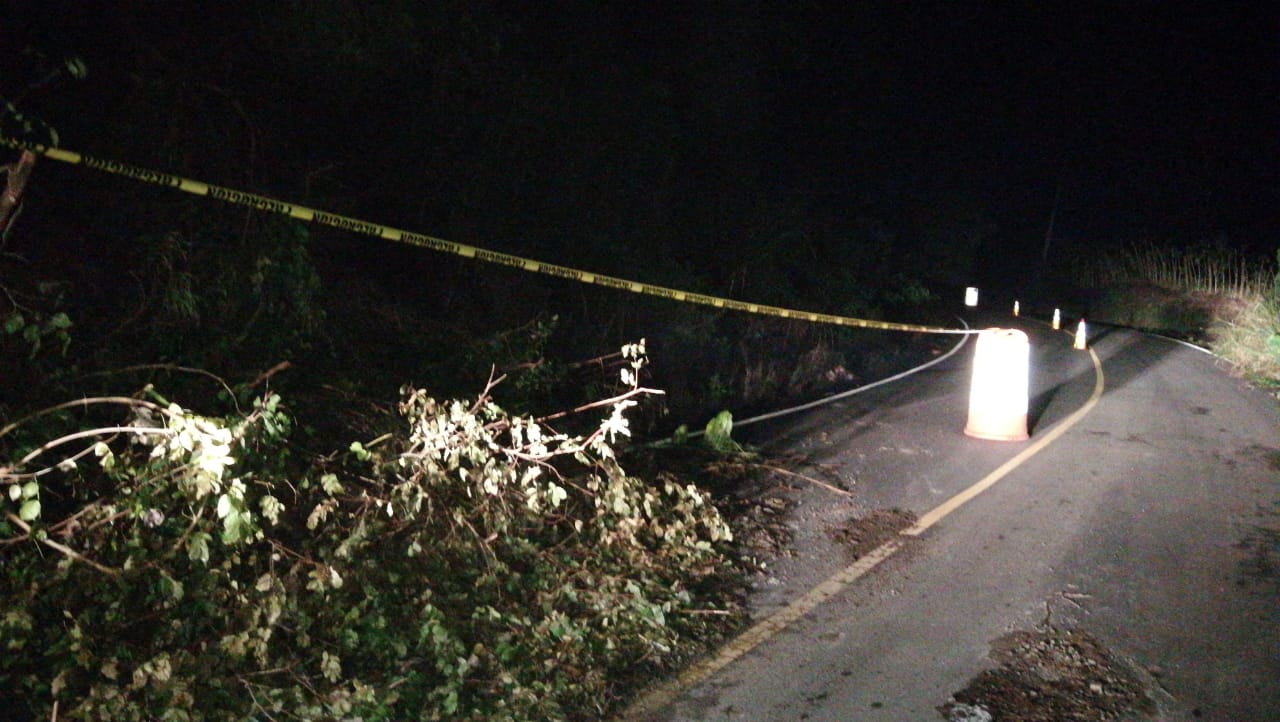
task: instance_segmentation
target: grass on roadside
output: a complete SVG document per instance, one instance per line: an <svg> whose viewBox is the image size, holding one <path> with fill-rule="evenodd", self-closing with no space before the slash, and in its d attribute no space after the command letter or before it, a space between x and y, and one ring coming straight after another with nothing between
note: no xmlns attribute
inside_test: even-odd
<svg viewBox="0 0 1280 722"><path fill-rule="evenodd" d="M1214 352L1230 361L1242 374L1261 383L1280 388L1280 294L1274 292L1268 296L1259 295L1243 299L1232 307L1231 313L1215 316L1209 332L1210 347Z"/></svg>
<svg viewBox="0 0 1280 722"><path fill-rule="evenodd" d="M1214 353L1230 362L1239 373L1262 385L1280 388L1280 274L1274 264L1249 258L1234 249L1207 247L1171 249L1143 243L1104 257L1080 282L1095 292L1095 302L1091 314L1099 320L1170 334L1207 345Z"/></svg>
<svg viewBox="0 0 1280 722"><path fill-rule="evenodd" d="M1104 255L1100 263L1092 268L1087 281L1095 289L1142 281L1168 289L1234 297L1265 295L1274 291L1275 270L1269 263L1261 263L1232 248L1205 246L1185 248L1160 247L1149 242L1129 246L1118 252Z"/></svg>

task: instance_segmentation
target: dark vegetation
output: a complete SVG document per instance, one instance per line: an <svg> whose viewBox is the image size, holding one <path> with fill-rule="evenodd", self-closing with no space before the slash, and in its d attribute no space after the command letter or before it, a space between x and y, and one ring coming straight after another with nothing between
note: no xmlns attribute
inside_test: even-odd
<svg viewBox="0 0 1280 722"><path fill-rule="evenodd" d="M597 719L649 676L665 673L741 622L741 566L716 503L727 483L706 451L685 451L676 465L629 448L730 409L743 414L894 372L930 351L935 339L819 326L683 305L513 271L243 209L42 159L0 241L0 475L7 498L0 524L1 707L16 719ZM707 294L841 315L952 325L937 300L955 296L999 232L980 200L949 174L835 190L825 174L788 166L776 153L789 142L781 93L812 61L785 43L786 19L725 8L682 19L661 46L644 41L658 20L623 3L561 3L544 18L516 17L502 2L362 3L335 1L266 3L252 12L223 12L162 3L143 16L31 8L32 27L57 28L6 49L16 68L0 79L0 133L539 260Z"/></svg>
<svg viewBox="0 0 1280 722"><path fill-rule="evenodd" d="M547 23L519 22L493 5L464 3L360 9L336 2L217 17L224 31L211 36L179 9L144 18L116 18L119 45L45 49L5 91L37 125L25 138L48 143L45 121L75 150L529 257L700 292L855 316L921 318L915 307L938 282L961 284L990 225L980 205L942 199L947 188L868 194L853 207L832 207L819 178L780 178L766 150L775 130L741 120L763 115L790 68L727 55L764 42L757 27L735 27L733 37L717 38L722 17L693 22L684 43L646 50ZM883 345L885 338L685 307L518 273L325 228L312 227L46 161L37 169L6 247L6 287L28 299L45 283L48 313L66 309L78 327L74 360L103 368L166 360L238 378L291 359L297 372L275 380L346 376L384 399L408 378L429 378L436 389L471 386L490 369L527 371L498 393L564 380L568 363L591 359L643 335L662 362L654 369L671 405L696 415L736 396L764 404L790 381L790 370L767 368L770 356ZM47 77L63 60L57 49L87 56L87 78ZM603 29L644 20L616 10L598 20Z"/></svg>
<svg viewBox="0 0 1280 722"><path fill-rule="evenodd" d="M1257 260L1223 245L1199 244L1174 248L1158 248L1148 245L1133 245L1100 258L1078 278L1079 286L1086 291L1090 317L1102 321L1164 334L1201 344L1229 363L1234 371L1271 390L1280 387L1280 250L1276 254L1276 263Z"/></svg>
<svg viewBox="0 0 1280 722"><path fill-rule="evenodd" d="M701 485L717 482L708 466L629 456L627 436L652 439L729 407L743 413L887 373L929 349L929 339L835 329L685 306L523 274L255 212L42 159L32 170L19 211L7 219L0 263L0 469L8 499L0 528L4 607L3 707L16 719L592 719L741 622L740 583L728 524ZM938 319L929 285L955 283L986 227L976 206L920 213L927 197L869 198L851 213L833 213L817 184L766 179L768 128L742 123L784 78L733 55L758 29L708 43L710 27L690 26L688 41L644 55L593 36L526 28L492 5L470 3L361 7L339 2L266 6L212 33L170 5L145 18L112 17L101 31L31 39L21 56L25 72L4 78L4 135L28 143L51 144L481 246L643 281L766 303L872 318Z"/></svg>

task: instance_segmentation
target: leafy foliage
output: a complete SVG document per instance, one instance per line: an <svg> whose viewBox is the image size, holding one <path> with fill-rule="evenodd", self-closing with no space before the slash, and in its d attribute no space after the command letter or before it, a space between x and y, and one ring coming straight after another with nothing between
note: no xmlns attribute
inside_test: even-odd
<svg viewBox="0 0 1280 722"><path fill-rule="evenodd" d="M12 234L13 250L61 276L71 307L16 298L0 339L5 381L34 391L3 411L6 418L59 398L76 398L0 429L0 591L4 606L0 704L22 719L89 719L597 719L636 675L673 663L682 641L734 622L713 584L727 569L728 530L703 492L670 474L641 481L623 470L613 452L638 423L666 423L657 404L640 405L644 345L593 360L589 370L618 369L620 384L591 384L571 362L627 338L660 336L666 365L659 387L676 390L685 412L770 401L796 383L794 358L822 358L838 346L822 332L594 289L566 290L563 279L513 277L252 212L226 209L161 188L41 172L41 192ZM877 285L900 271L889 254L912 227L878 211L848 227L816 197L775 209L759 173L766 128L748 122L765 96L748 61L706 48L752 30L728 9L655 58L603 39L636 20L628 8L552 9L590 23L520 25L505 7L486 3L284 2L255 15L230 14L228 31L191 44L193 10L175 9L138 23L125 43L90 59L96 80L38 106L72 147L95 154L520 253L677 287L867 316L928 297L912 286L897 300ZM81 393L117 368L198 367L232 377L284 361L309 374L289 413L267 385L236 386L216 404L170 379L159 382L182 406L149 389L129 398ZM318 387L355 399L372 388L426 375L434 389L404 388L396 414L352 431L345 407L318 420ZM467 400L443 400L493 366L510 381ZM75 318L77 356L52 369ZM389 96L428 113L380 111ZM536 419L533 409L576 407L579 413ZM796 178L798 198L809 195L822 181ZM654 68L692 66L688 78Z"/></svg>
<svg viewBox="0 0 1280 722"><path fill-rule="evenodd" d="M733 421L731 413L726 410L719 413L708 422L705 428L705 441L715 451L726 454L741 452L743 448L731 437Z"/></svg>
<svg viewBox="0 0 1280 722"><path fill-rule="evenodd" d="M648 484L620 468L613 447L630 433L625 412L654 391L639 384L646 353L642 342L624 347L621 392L591 406L605 411L596 428L585 436L560 433L545 420L510 415L491 401L492 382L474 401L439 401L417 388L403 389L399 430L295 473L288 471L284 444L293 423L276 395L261 396L247 414L223 418L203 417L155 395L85 399L72 406L122 409L129 418L114 425L70 432L21 451L1 470L7 491L1 531L5 654L0 660L0 686L18 719L59 719L168 720L307 719L570 719L600 717L636 667L668 665L680 639L699 627L685 611L700 600L691 588L727 570L728 527L702 491L670 476ZM30 417L0 430L0 438L33 421Z"/></svg>
<svg viewBox="0 0 1280 722"><path fill-rule="evenodd" d="M299 354L318 340L325 317L320 301L320 280L308 252L309 231L299 221L255 214L239 220L208 220L183 202L167 230L134 238L135 257L131 261L142 290L135 311L118 323L117 333L145 348L204 367L223 368L233 356L237 363L260 367Z"/></svg>
<svg viewBox="0 0 1280 722"><path fill-rule="evenodd" d="M70 335L67 331L72 325L68 315L62 312L46 315L37 312L25 314L14 309L0 320L0 330L4 335L21 339L21 342L30 347L28 358L33 359L39 354L48 339L53 339L64 353L71 341Z"/></svg>
<svg viewBox="0 0 1280 722"><path fill-rule="evenodd" d="M65 371L65 358L72 343L71 329L74 323L64 308L65 284L46 281L27 283L25 288L0 286L0 419L9 403L17 404L36 392L38 388Z"/></svg>

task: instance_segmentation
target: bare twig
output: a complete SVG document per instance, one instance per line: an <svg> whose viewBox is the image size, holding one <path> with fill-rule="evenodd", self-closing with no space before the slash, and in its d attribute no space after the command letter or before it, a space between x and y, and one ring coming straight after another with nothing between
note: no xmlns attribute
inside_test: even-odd
<svg viewBox="0 0 1280 722"><path fill-rule="evenodd" d="M203 508L197 508L195 515L191 518L191 522L180 536L178 537L170 548L167 556L173 556L178 552L182 544L188 540L205 513Z"/></svg>
<svg viewBox="0 0 1280 722"><path fill-rule="evenodd" d="M5 165L0 168L7 176L6 186L0 194L0 238L7 237L10 227L17 215L14 211L18 204L37 157L34 153L28 150L23 150L20 155L19 160L12 164Z"/></svg>
<svg viewBox="0 0 1280 722"><path fill-rule="evenodd" d="M170 429L159 427L148 427L119 426L115 427L103 427L72 433L47 442L29 453L19 461L19 465L25 464L45 452L62 445L79 439L118 433L134 433L142 435L161 435L170 436L175 433Z"/></svg>
<svg viewBox="0 0 1280 722"><path fill-rule="evenodd" d="M577 369L589 366L594 366L598 367L602 370L606 368L606 362L613 362L623 359L620 350L615 352L603 355L593 358L567 364L570 369ZM609 363L610 367L618 363Z"/></svg>
<svg viewBox="0 0 1280 722"><path fill-rule="evenodd" d="M249 694L254 708L268 720L276 720L258 701L253 689L253 685L247 680L242 675L239 679Z"/></svg>
<svg viewBox="0 0 1280 722"><path fill-rule="evenodd" d="M108 567L84 556L71 548L45 537L39 538L31 536L31 527L19 517L11 512L7 512L6 517L25 532L27 537L35 538L38 542L55 550L76 561L84 563L107 575L115 576L119 574L119 570Z"/></svg>
<svg viewBox="0 0 1280 722"><path fill-rule="evenodd" d="M5 436L21 425L39 417L64 409L99 404L117 404L129 406L142 406L161 413L168 413L165 408L155 403L131 397L92 397L66 402L37 411L0 428L0 437Z"/></svg>
<svg viewBox="0 0 1280 722"><path fill-rule="evenodd" d="M0 479L16 480L24 478L34 479L52 473L64 464L77 462L82 458L86 456L93 451L93 446L89 446L74 454L63 459L57 464L39 469L33 472L13 472L11 467L0 468Z"/></svg>
<svg viewBox="0 0 1280 722"><path fill-rule="evenodd" d="M779 467L763 464L759 464L760 467L786 475L795 477L829 490L842 495L850 497L855 496L851 492L811 477Z"/></svg>
<svg viewBox="0 0 1280 722"><path fill-rule="evenodd" d="M637 387L617 396L583 405L568 411L557 412L534 420L541 423L579 413L595 408L610 406L638 395L660 395L666 393L662 390L643 387Z"/></svg>
<svg viewBox="0 0 1280 722"><path fill-rule="evenodd" d="M173 364L139 364L118 369L104 370L83 375L77 378L81 379L142 371L173 371L198 375L208 377L219 384L235 404L235 395L229 385L223 378L204 369L189 367Z"/></svg>
<svg viewBox="0 0 1280 722"><path fill-rule="evenodd" d="M249 384L249 388L254 388L268 380L277 373L293 367L290 361L285 360L260 374L253 382Z"/></svg>

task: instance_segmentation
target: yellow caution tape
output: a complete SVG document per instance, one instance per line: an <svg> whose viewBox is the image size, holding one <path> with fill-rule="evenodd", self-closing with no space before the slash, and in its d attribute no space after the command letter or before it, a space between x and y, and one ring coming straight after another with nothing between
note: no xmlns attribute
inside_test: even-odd
<svg viewBox="0 0 1280 722"><path fill-rule="evenodd" d="M889 322L802 311L705 295L604 275L488 250L336 214L329 213L263 196L112 161L94 158L59 148L27 143L0 137L0 145L16 149L27 149L52 159L134 179L149 184L172 187L196 195L206 196L234 204L345 230L495 264L635 293L750 313L851 327L937 334L966 334L976 332L971 330Z"/></svg>

